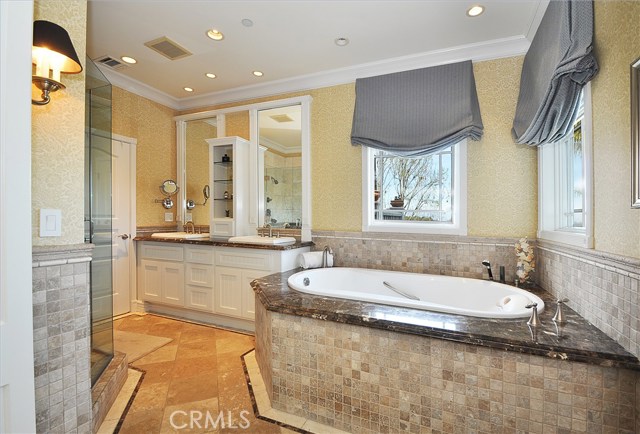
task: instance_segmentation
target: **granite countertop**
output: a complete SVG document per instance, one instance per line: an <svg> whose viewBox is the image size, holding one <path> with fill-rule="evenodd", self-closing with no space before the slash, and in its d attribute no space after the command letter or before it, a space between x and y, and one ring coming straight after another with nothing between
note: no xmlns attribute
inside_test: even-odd
<svg viewBox="0 0 640 434"><path fill-rule="evenodd" d="M613 367L620 367L640 371L640 361L616 342L565 305L564 312L567 323L558 327L552 319L556 309L556 299L543 289L535 287L528 290L542 298L545 303L545 309L539 316L542 326L535 328L528 327L528 318L514 319L491 319L449 314L335 298L311 295L290 289L287 284L287 278L302 269L275 274L254 280L251 284L259 301L270 311L391 331L424 336L547 357Z"/></svg>
<svg viewBox="0 0 640 434"><path fill-rule="evenodd" d="M225 247L244 248L267 250L276 250L281 251L313 246L313 242L299 242L289 245L263 245L243 243L229 243L226 238L223 238L216 240L206 238L202 239L181 239L171 238L153 237L150 235L136 236L133 241L147 241L169 243L187 244L194 245L204 245Z"/></svg>

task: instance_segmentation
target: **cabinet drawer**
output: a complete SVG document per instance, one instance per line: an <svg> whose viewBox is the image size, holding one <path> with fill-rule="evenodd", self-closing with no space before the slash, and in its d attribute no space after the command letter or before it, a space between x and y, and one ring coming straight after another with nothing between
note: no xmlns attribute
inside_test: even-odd
<svg viewBox="0 0 640 434"><path fill-rule="evenodd" d="M227 218L222 218L224 219L211 220L210 225L210 231L213 236L234 236L234 223L233 219Z"/></svg>
<svg viewBox="0 0 640 434"><path fill-rule="evenodd" d="M205 247L185 246L185 262L190 263L205 264L214 265L214 252L213 247L209 246Z"/></svg>
<svg viewBox="0 0 640 434"><path fill-rule="evenodd" d="M187 284L185 287L185 307L209 312L213 312L213 305L214 297L212 288L207 288L199 286L195 286Z"/></svg>
<svg viewBox="0 0 640 434"><path fill-rule="evenodd" d="M203 286L204 287L213 288L214 271L212 265L190 264L186 264L186 268L185 283L189 285Z"/></svg>
<svg viewBox="0 0 640 434"><path fill-rule="evenodd" d="M270 271L273 265L273 257L268 253L255 253L240 249L230 248L230 249L216 252L216 265L219 266Z"/></svg>
<svg viewBox="0 0 640 434"><path fill-rule="evenodd" d="M169 246L152 242L150 243L144 243L142 247L142 259L154 259L176 261L183 261L183 246Z"/></svg>

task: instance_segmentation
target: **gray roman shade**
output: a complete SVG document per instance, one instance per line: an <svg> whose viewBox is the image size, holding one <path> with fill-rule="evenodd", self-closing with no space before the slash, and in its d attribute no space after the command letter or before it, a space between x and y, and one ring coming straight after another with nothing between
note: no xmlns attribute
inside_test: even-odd
<svg viewBox="0 0 640 434"><path fill-rule="evenodd" d="M366 78L356 80L356 98L352 129L351 140L353 145L361 145L392 152L397 155L410 156L424 155L448 147L468 137L478 141L482 135L483 129L471 60L457 63Z"/></svg>
<svg viewBox="0 0 640 434"><path fill-rule="evenodd" d="M551 1L547 9L525 58L521 77L520 90L512 132L517 143L533 145L539 145L556 141L567 134L571 128L577 114L581 88L598 73L597 61L592 53L593 33L593 1L579 1Z"/></svg>

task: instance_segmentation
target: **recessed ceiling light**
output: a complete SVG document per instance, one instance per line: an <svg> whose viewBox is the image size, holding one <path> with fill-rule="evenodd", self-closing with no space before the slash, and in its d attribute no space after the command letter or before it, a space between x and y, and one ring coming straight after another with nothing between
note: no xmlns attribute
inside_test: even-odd
<svg viewBox="0 0 640 434"><path fill-rule="evenodd" d="M193 92L193 89L189 87L184 87L184 90L188 92Z"/></svg>
<svg viewBox="0 0 640 434"><path fill-rule="evenodd" d="M137 63L137 60L131 57L127 56L122 56L121 59L125 62L130 64L134 64Z"/></svg>
<svg viewBox="0 0 640 434"><path fill-rule="evenodd" d="M216 75L212 73L206 73L206 75L205 73L206 77L213 79L216 78Z"/></svg>
<svg viewBox="0 0 640 434"><path fill-rule="evenodd" d="M484 11L484 6L480 5L473 5L467 10L466 14L470 17L475 17L481 15Z"/></svg>
<svg viewBox="0 0 640 434"><path fill-rule="evenodd" d="M334 42L337 46L345 46L349 44L349 39L347 38L341 37L335 39Z"/></svg>
<svg viewBox="0 0 640 434"><path fill-rule="evenodd" d="M253 25L254 24L252 20L246 18L241 20L242 25L246 27L252 27Z"/></svg>
<svg viewBox="0 0 640 434"><path fill-rule="evenodd" d="M219 30L215 29L211 29L207 31L207 36L212 39L216 41L219 41L224 39L224 35Z"/></svg>
<svg viewBox="0 0 640 434"><path fill-rule="evenodd" d="M257 77L262 77L264 75L263 72L259 71L255 70L257 71L253 71L253 75Z"/></svg>

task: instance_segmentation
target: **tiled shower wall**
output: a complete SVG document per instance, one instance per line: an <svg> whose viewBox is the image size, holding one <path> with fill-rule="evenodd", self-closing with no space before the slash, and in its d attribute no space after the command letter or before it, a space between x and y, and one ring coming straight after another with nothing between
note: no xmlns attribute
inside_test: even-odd
<svg viewBox="0 0 640 434"><path fill-rule="evenodd" d="M90 314L89 267L93 246L83 244L79 245L33 247L33 302L36 421L36 432L92 433L92 407L90 369Z"/></svg>
<svg viewBox="0 0 640 434"><path fill-rule="evenodd" d="M539 240L536 249L538 260L537 278L540 286L557 297L565 297L569 299L568 305L582 316L619 343L630 352L640 358L640 304L639 300L640 280L640 260L587 249L577 248Z"/></svg>
<svg viewBox="0 0 640 434"><path fill-rule="evenodd" d="M336 266L370 268L475 278L487 278L487 273L481 263L485 259L490 261L495 279L499 278L499 266L505 266L506 281L510 283L514 282L516 266L515 245L517 238L494 238L426 235L422 234L405 234L321 231L313 231L313 240L316 250L321 250L326 246L331 247L335 255L334 259Z"/></svg>

